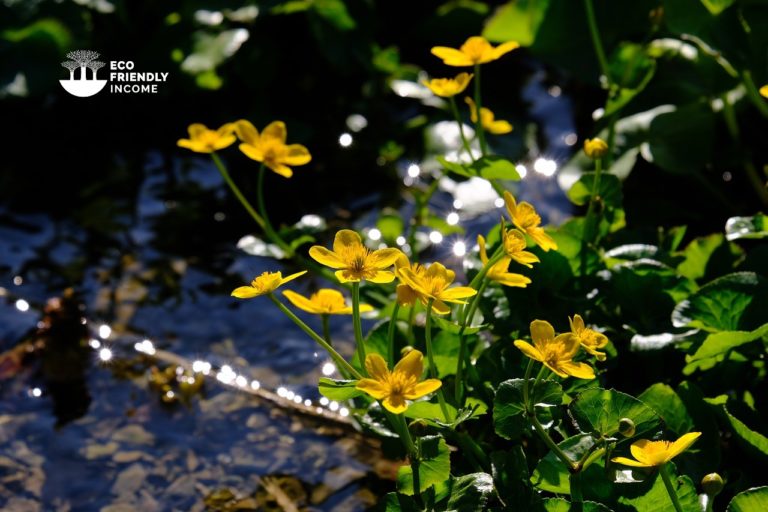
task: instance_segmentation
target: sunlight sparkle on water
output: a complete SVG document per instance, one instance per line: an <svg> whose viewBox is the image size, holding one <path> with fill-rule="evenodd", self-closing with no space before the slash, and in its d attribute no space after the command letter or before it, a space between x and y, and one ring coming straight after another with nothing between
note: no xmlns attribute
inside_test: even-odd
<svg viewBox="0 0 768 512"><path fill-rule="evenodd" d="M40 388L36 387L30 390L30 395L37 398L42 396L42 391Z"/></svg>
<svg viewBox="0 0 768 512"><path fill-rule="evenodd" d="M534 171L544 176L549 177L553 176L557 170L557 165L555 161L550 159L542 158L538 158L534 163Z"/></svg>
<svg viewBox="0 0 768 512"><path fill-rule="evenodd" d="M516 166L516 169L521 179L526 177L528 173L526 166L520 164Z"/></svg>
<svg viewBox="0 0 768 512"><path fill-rule="evenodd" d="M26 300L22 299L18 299L15 303L15 306L19 311L24 312L28 311L30 309L30 305Z"/></svg>
<svg viewBox="0 0 768 512"><path fill-rule="evenodd" d="M326 362L322 367L321 372L322 370L323 375L328 376L332 375L336 370L336 369L335 365L331 362Z"/></svg>
<svg viewBox="0 0 768 512"><path fill-rule="evenodd" d="M382 235L380 230L375 228L373 228L368 231L368 238L373 241L377 241L381 239Z"/></svg>
<svg viewBox="0 0 768 512"><path fill-rule="evenodd" d="M429 240L434 244L439 244L441 243L443 239L443 235L438 231L431 231L429 235Z"/></svg>
<svg viewBox="0 0 768 512"><path fill-rule="evenodd" d="M408 166L407 171L408 176L415 178L419 176L421 171L420 166L414 163Z"/></svg>
<svg viewBox="0 0 768 512"><path fill-rule="evenodd" d="M465 256L466 252L466 244L462 241L458 241L454 243L452 250L454 254L455 255L459 257Z"/></svg>
<svg viewBox="0 0 768 512"><path fill-rule="evenodd" d="M95 339L90 339L89 342L89 346L95 350L100 348L101 347L101 343L99 340Z"/></svg>
<svg viewBox="0 0 768 512"><path fill-rule="evenodd" d="M345 147L345 148L350 146L353 142L353 138L351 134L347 133L342 133L339 137L338 141L340 146Z"/></svg>
<svg viewBox="0 0 768 512"><path fill-rule="evenodd" d="M497 198L494 200L494 204L497 208L501 208L505 206L505 203L503 198Z"/></svg>
<svg viewBox="0 0 768 512"><path fill-rule="evenodd" d="M23 282L23 278L20 276L15 276L13 279L13 284L18 286L22 284Z"/></svg>
<svg viewBox="0 0 768 512"><path fill-rule="evenodd" d="M98 331L98 335L103 339L107 339L111 335L112 331L111 327L105 324L103 324L99 327Z"/></svg>
<svg viewBox="0 0 768 512"><path fill-rule="evenodd" d="M400 246L403 246L405 243L406 245L406 238L402 236L398 236L396 240L396 244Z"/></svg>
<svg viewBox="0 0 768 512"><path fill-rule="evenodd" d="M450 225L457 225L460 219L459 214L456 212L452 212L448 214L446 218L446 222Z"/></svg>
<svg viewBox="0 0 768 512"><path fill-rule="evenodd" d="M108 362L112 359L113 355L112 351L108 348L104 348L100 349L98 353L99 359L104 362Z"/></svg>

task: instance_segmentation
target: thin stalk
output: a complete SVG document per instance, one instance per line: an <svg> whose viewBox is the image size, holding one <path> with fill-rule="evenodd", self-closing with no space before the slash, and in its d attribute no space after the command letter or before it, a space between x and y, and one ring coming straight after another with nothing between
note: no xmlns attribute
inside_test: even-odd
<svg viewBox="0 0 768 512"><path fill-rule="evenodd" d="M612 83L612 79L610 75L608 63L604 49L600 38L600 34L596 19L592 0L584 0L588 24L592 41L602 74L605 76L605 77L610 90Z"/></svg>
<svg viewBox="0 0 768 512"><path fill-rule="evenodd" d="M342 368L356 379L361 379L364 377L353 367L330 345L319 335L315 331L309 327L271 293L268 296L286 316L287 316L308 335L323 348L327 351L336 364L338 368Z"/></svg>
<svg viewBox="0 0 768 512"><path fill-rule="evenodd" d="M583 500L582 487L581 472L573 472L569 474L570 491L572 507L570 508L571 512L581 512L583 509Z"/></svg>
<svg viewBox="0 0 768 512"><path fill-rule="evenodd" d="M528 362L525 373L524 378L523 396L524 400L524 407L528 410L529 398L529 388L528 384L533 367L533 359L529 359Z"/></svg>
<svg viewBox="0 0 768 512"><path fill-rule="evenodd" d="M264 221L264 225L263 227L267 236L285 252L286 256L290 258L294 256L294 250L277 234L268 218L263 192L264 186L265 167L262 163L259 170L257 186L257 202L259 210Z"/></svg>
<svg viewBox="0 0 768 512"><path fill-rule="evenodd" d="M466 357L466 339L464 332L470 323L479 304L479 299L487 285L489 281L484 279L481 284L480 288L468 306L468 312L464 315L463 324L459 332L460 343L456 374L455 387L455 396L456 402L459 407L463 407L464 403L463 396L463 376L464 360Z"/></svg>
<svg viewBox="0 0 768 512"><path fill-rule="evenodd" d="M431 336L431 328L432 306L434 299L430 298L426 307L425 341L426 345L430 376L434 379L438 379L438 372L434 360ZM442 387L440 387L437 391L438 400L445 419L449 422L453 420L452 416L449 413L445 400Z"/></svg>
<svg viewBox="0 0 768 512"><path fill-rule="evenodd" d="M768 102L761 96L749 70L744 70L741 74L742 81L745 86L747 94L752 103L756 106L758 110L764 117L768 118Z"/></svg>
<svg viewBox="0 0 768 512"><path fill-rule="evenodd" d="M481 148L481 154L484 158L488 151L482 119L481 111L482 107L481 92L480 64L475 64L474 69L475 80L474 85L474 101L476 105L477 113L477 117L476 128Z"/></svg>
<svg viewBox="0 0 768 512"><path fill-rule="evenodd" d="M417 447L412 438L405 418L402 414L394 415L396 420L399 424L397 429L402 436L402 440L409 456L413 479L414 495L421 499L420 479L419 475L420 451Z"/></svg>
<svg viewBox="0 0 768 512"><path fill-rule="evenodd" d="M353 310L353 318L354 332L359 363L363 369L365 367L366 354L363 340L360 313L360 282L353 282L352 288Z"/></svg>
<svg viewBox="0 0 768 512"><path fill-rule="evenodd" d="M595 159L595 175L588 208L585 221L585 228L591 229L591 223L599 193L600 182L602 171L602 158ZM584 233L588 236L588 241L592 241L593 234L591 233Z"/></svg>
<svg viewBox="0 0 768 512"><path fill-rule="evenodd" d="M415 314L416 312L416 307L415 303L409 307L410 309L408 317L408 323L406 337L407 342L412 346L414 339L414 334L413 334Z"/></svg>
<svg viewBox="0 0 768 512"><path fill-rule="evenodd" d="M456 102L454 97L449 97L448 100L455 120L456 120L459 130L460 137L464 148L467 153L470 159L474 164L475 160L472 153L471 148L466 137L464 133L463 126L459 112L457 107Z"/></svg>
<svg viewBox="0 0 768 512"><path fill-rule="evenodd" d="M501 259L504 255L504 249L502 243L496 250L492 255L487 262L469 284L468 286L474 289L478 289L478 287L487 274L491 267Z"/></svg>
<svg viewBox="0 0 768 512"><path fill-rule="evenodd" d="M668 473L667 469L666 464L662 464L659 468L659 472L666 488L668 494L672 502L674 507L677 512L683 512L683 509L679 500L679 498Z"/></svg>
<svg viewBox="0 0 768 512"><path fill-rule="evenodd" d="M330 332L329 321L329 316L331 315L325 314L321 314L321 319L323 332L323 336L330 346L333 345L331 336Z"/></svg>
<svg viewBox="0 0 768 512"><path fill-rule="evenodd" d="M396 300L395 302L392 315L391 314L390 324L388 327L388 364L390 368L393 368L395 363L395 333L397 320L399 309L399 304Z"/></svg>
<svg viewBox="0 0 768 512"><path fill-rule="evenodd" d="M212 151L211 156L215 165L223 178L241 204L262 229L265 229L265 220L259 215L234 182L230 176L225 166L222 161L216 153Z"/></svg>

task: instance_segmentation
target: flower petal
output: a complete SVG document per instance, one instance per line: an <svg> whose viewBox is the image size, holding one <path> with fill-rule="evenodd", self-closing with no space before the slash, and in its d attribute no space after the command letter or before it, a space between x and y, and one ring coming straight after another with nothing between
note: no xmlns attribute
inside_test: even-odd
<svg viewBox="0 0 768 512"><path fill-rule="evenodd" d="M532 339L536 345L545 341L555 339L555 332L553 326L547 321L537 319L531 322L530 329Z"/></svg>
<svg viewBox="0 0 768 512"><path fill-rule="evenodd" d="M557 245L552 237L545 233L544 229L539 227L534 227L527 230L530 237L546 252L552 249L557 249Z"/></svg>
<svg viewBox="0 0 768 512"><path fill-rule="evenodd" d="M356 389L363 391L374 398L380 400L388 394L389 390L386 385L376 380L367 378L364 378L359 380L356 386Z"/></svg>
<svg viewBox="0 0 768 512"><path fill-rule="evenodd" d="M305 146L298 144L292 144L285 147L285 154L282 158L282 162L290 166L303 165L309 163L311 160L311 155Z"/></svg>
<svg viewBox="0 0 768 512"><path fill-rule="evenodd" d="M265 161L266 166L276 173L286 178L292 178L293 172L291 168L279 162Z"/></svg>
<svg viewBox="0 0 768 512"><path fill-rule="evenodd" d="M445 304L442 300L437 299L433 300L432 307L433 312L437 314L442 315L449 314L451 310L450 307ZM460 301L453 301L456 303L466 304L466 302Z"/></svg>
<svg viewBox="0 0 768 512"><path fill-rule="evenodd" d="M394 414L400 414L405 412L408 407L402 394L396 394L387 396L382 402L383 407Z"/></svg>
<svg viewBox="0 0 768 512"><path fill-rule="evenodd" d="M225 134L217 139L213 144L213 148L216 150L224 149L232 144L237 140L235 135L230 133L231 134Z"/></svg>
<svg viewBox="0 0 768 512"><path fill-rule="evenodd" d="M450 302L454 302L458 299L461 299L473 296L477 294L477 291L473 288L465 286L455 287L446 289L441 292L439 296L442 300Z"/></svg>
<svg viewBox="0 0 768 512"><path fill-rule="evenodd" d="M347 270L339 270L334 273L340 283L355 282L360 282L361 280L360 278L355 276Z"/></svg>
<svg viewBox="0 0 768 512"><path fill-rule="evenodd" d="M448 47L436 46L431 49L432 54L443 60L444 64L451 66L455 66L459 67L470 66L474 64L467 55L460 51L460 50Z"/></svg>
<svg viewBox="0 0 768 512"><path fill-rule="evenodd" d="M509 191L505 191L503 195L507 211L509 212L510 218L514 218L517 213L517 206L516 201L513 195Z"/></svg>
<svg viewBox="0 0 768 512"><path fill-rule="evenodd" d="M287 134L285 123L281 121L274 121L267 126L262 132L262 138L266 140L269 139L276 140L284 144L286 140Z"/></svg>
<svg viewBox="0 0 768 512"><path fill-rule="evenodd" d="M201 153L209 153L212 151L205 146L205 145L193 140L187 139L179 139L177 142L177 146Z"/></svg>
<svg viewBox="0 0 768 512"><path fill-rule="evenodd" d="M241 286L232 291L231 296L243 299L256 297L264 294L263 292L258 290L254 287L250 286Z"/></svg>
<svg viewBox="0 0 768 512"><path fill-rule="evenodd" d="M524 288L532 282L531 279L523 275L515 273L500 273L495 275L494 273L493 280L505 286L514 287L519 287Z"/></svg>
<svg viewBox="0 0 768 512"><path fill-rule="evenodd" d="M372 277L367 277L366 280L375 283L380 284L384 284L392 282L395 278L394 272L378 270Z"/></svg>
<svg viewBox="0 0 768 512"><path fill-rule="evenodd" d="M635 458L643 464L650 466L658 465L658 463L649 456L649 445L664 442L658 441L653 441L645 439L641 439L631 444L630 451ZM658 453L657 451L653 451L654 453Z"/></svg>
<svg viewBox="0 0 768 512"><path fill-rule="evenodd" d="M260 162L264 162L264 156L263 152L260 147L246 143L241 143L238 147L242 153L246 155L250 159Z"/></svg>
<svg viewBox="0 0 768 512"><path fill-rule="evenodd" d="M341 269L346 267L346 263L342 261L337 254L322 246L316 246L311 247L308 254L315 260L320 263L334 269Z"/></svg>
<svg viewBox="0 0 768 512"><path fill-rule="evenodd" d="M532 268L534 266L531 264L540 262L540 259L534 254L530 252L526 251L519 251L510 257L518 263L528 267L528 268Z"/></svg>
<svg viewBox="0 0 768 512"><path fill-rule="evenodd" d="M512 51L520 46L518 42L513 41L509 41L502 44L493 49L493 53L494 59L497 59L509 52Z"/></svg>
<svg viewBox="0 0 768 512"><path fill-rule="evenodd" d="M238 138L243 142L252 145L256 145L259 140L259 135L258 131L250 121L243 119L234 122L234 127Z"/></svg>
<svg viewBox="0 0 768 512"><path fill-rule="evenodd" d="M420 379L423 372L423 354L417 350L411 350L396 364L393 373L404 373L406 376L415 377L416 380Z"/></svg>
<svg viewBox="0 0 768 512"><path fill-rule="evenodd" d="M309 313L316 314L322 314L323 311L307 298L297 293L290 290L286 290L281 293L295 306L300 309Z"/></svg>
<svg viewBox="0 0 768 512"><path fill-rule="evenodd" d="M590 380L595 378L594 369L586 363L569 361L564 362L560 362L559 367L565 373L576 378Z"/></svg>
<svg viewBox="0 0 768 512"><path fill-rule="evenodd" d="M198 138L208 130L206 126L200 123L193 123L188 126L188 132L190 136L193 140Z"/></svg>
<svg viewBox="0 0 768 512"><path fill-rule="evenodd" d="M514 345L519 349L528 357L537 361L543 361L543 356L540 351L530 344L522 340L515 340Z"/></svg>
<svg viewBox="0 0 768 512"><path fill-rule="evenodd" d="M673 458L689 448L701 435L701 432L691 432L682 436L671 445L668 454L668 460Z"/></svg>
<svg viewBox="0 0 768 512"><path fill-rule="evenodd" d="M411 400L417 399L434 392L441 387L442 383L439 379L428 379L424 381L417 384L410 390L404 394L405 398Z"/></svg>
<svg viewBox="0 0 768 512"><path fill-rule="evenodd" d="M368 261L366 263L375 268L380 269L384 269L394 265L398 260L402 253L399 249L393 248L383 248L385 249L374 250L368 257Z"/></svg>
<svg viewBox="0 0 768 512"><path fill-rule="evenodd" d="M578 334L579 331L584 329L585 324L582 318L579 314L575 314L572 320L569 316L569 322L571 330L574 334Z"/></svg>
<svg viewBox="0 0 768 512"><path fill-rule="evenodd" d="M577 354L580 348L579 337L570 332L558 335L554 338L554 342L557 343L562 344L562 359L570 360Z"/></svg>
<svg viewBox="0 0 768 512"><path fill-rule="evenodd" d="M624 457L616 457L611 459L611 461L616 463L634 467L652 467L651 465L647 464L631 459Z"/></svg>
<svg viewBox="0 0 768 512"><path fill-rule="evenodd" d="M346 229L342 229L336 233L333 244L333 251L338 254L342 254L346 248L362 245L362 241L360 235L354 231Z"/></svg>
<svg viewBox="0 0 768 512"><path fill-rule="evenodd" d="M307 271L305 270L290 275L281 279L279 285L281 285L293 280L307 273Z"/></svg>
<svg viewBox="0 0 768 512"><path fill-rule="evenodd" d="M386 361L379 354L373 353L367 355L365 361L365 367L371 378L380 381L387 381L390 373L387 367Z"/></svg>

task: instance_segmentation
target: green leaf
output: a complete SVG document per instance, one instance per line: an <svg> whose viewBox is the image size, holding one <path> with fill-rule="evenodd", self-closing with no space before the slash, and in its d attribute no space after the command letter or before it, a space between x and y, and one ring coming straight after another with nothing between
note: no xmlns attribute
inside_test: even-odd
<svg viewBox="0 0 768 512"><path fill-rule="evenodd" d="M404 414L406 417L414 419L424 419L429 421L433 421L435 425L445 424L449 424L450 420L445 417L442 411L442 407L438 403L434 403L427 401L418 401L411 404ZM467 407L460 412L450 404L446 404L446 407L453 418L458 420L463 415L462 422L468 419L480 416L487 412L487 405L475 398L468 398L466 405Z"/></svg>
<svg viewBox="0 0 768 512"><path fill-rule="evenodd" d="M439 156L435 159L442 165L445 170L458 175L465 177L472 177L476 176L475 172L467 167L459 163L455 162L451 162L443 157Z"/></svg>
<svg viewBox="0 0 768 512"><path fill-rule="evenodd" d="M727 220L725 228L726 237L730 241L738 239L758 239L768 237L768 217L761 213L751 217L732 217Z"/></svg>
<svg viewBox="0 0 768 512"><path fill-rule="evenodd" d="M671 317L674 327L683 327L687 326L704 329L708 331L728 331L753 330L765 322L763 306L768 298L768 281L752 272L738 272L729 274L714 280L703 286L686 300L677 304Z"/></svg>
<svg viewBox="0 0 768 512"><path fill-rule="evenodd" d="M301 246L305 244L312 243L316 241L315 237L306 234L298 237L292 240L289 245L291 249L295 250Z"/></svg>
<svg viewBox="0 0 768 512"><path fill-rule="evenodd" d="M729 351L741 346L766 337L768 336L768 322L757 329L750 331L723 331L709 335L693 355L686 357L686 363L692 363L706 359L719 357L724 355Z"/></svg>
<svg viewBox="0 0 768 512"><path fill-rule="evenodd" d="M643 91L654 75L656 68L656 61L649 56L645 46L633 43L625 43L620 44L611 57L609 65L609 71L614 81L619 87L619 94L611 95L607 103L604 115L609 116L620 110L632 100L638 94Z"/></svg>
<svg viewBox="0 0 768 512"><path fill-rule="evenodd" d="M659 414L669 429L679 436L692 430L694 423L692 419L688 413L684 403L674 390L666 384L660 383L656 383L651 386L642 393L638 398L645 404L650 407L658 414Z"/></svg>
<svg viewBox="0 0 768 512"><path fill-rule="evenodd" d="M592 433L608 437L615 435L619 429L619 421L623 418L630 418L635 424L636 436L641 436L659 427L660 417L650 408L634 397L614 390L607 390L599 388L593 388L579 394L568 406L569 411L580 430L586 433Z"/></svg>
<svg viewBox="0 0 768 512"><path fill-rule="evenodd" d="M513 501L520 505L521 509L534 498L534 492L531 486L528 466L525 454L521 445L515 445L508 451L500 451L491 453L491 464L493 477L500 496L505 502Z"/></svg>
<svg viewBox="0 0 768 512"><path fill-rule="evenodd" d="M648 143L653 162L661 168L674 173L698 173L713 161L714 135L715 122L713 113L710 108L695 104L682 107L670 112L662 113L655 117L651 123Z"/></svg>
<svg viewBox="0 0 768 512"><path fill-rule="evenodd" d="M562 498L547 498L543 500L543 505L546 512L570 512L575 509L570 502ZM584 512L613 512L609 508L602 504L590 501L584 501L581 510Z"/></svg>
<svg viewBox="0 0 768 512"><path fill-rule="evenodd" d="M438 317L433 317L432 319L435 325L445 332L452 334L456 334L460 333L463 326L455 322ZM463 334L468 335L475 334L485 327L484 323L483 325L468 326L464 329Z"/></svg>
<svg viewBox="0 0 768 512"><path fill-rule="evenodd" d="M356 28L356 22L350 15L343 0L314 0L312 5L316 13L322 17L341 31L348 31Z"/></svg>
<svg viewBox="0 0 768 512"><path fill-rule="evenodd" d="M383 500L384 512L420 512L422 509L417 504L414 499L409 496L397 493L387 493Z"/></svg>
<svg viewBox="0 0 768 512"><path fill-rule="evenodd" d="M570 494L569 470L565 465L551 450L545 457L540 460L531 478L531 482L539 489L560 494ZM573 461L580 460L595 444L593 437L589 434L580 434L560 442L557 446ZM590 471L598 466L592 465L582 475L582 479Z"/></svg>
<svg viewBox="0 0 768 512"><path fill-rule="evenodd" d="M620 180L615 176L611 174L601 174L599 186L598 195L605 205L609 208L621 208L623 200L623 195ZM572 185L567 194L568 198L575 204L580 206L585 205L590 201L596 174L591 172L582 175L577 182Z"/></svg>
<svg viewBox="0 0 768 512"><path fill-rule="evenodd" d="M749 454L759 454L763 457L768 457L768 439L762 434L753 430L740 420L731 414L725 405L721 405L725 419L726 419L737 439L747 446Z"/></svg>
<svg viewBox="0 0 768 512"><path fill-rule="evenodd" d="M738 494L732 499L727 508L727 512L763 512L768 510L768 486L763 486L749 489Z"/></svg>
<svg viewBox="0 0 768 512"><path fill-rule="evenodd" d="M491 41L496 42L516 41L525 46L530 46L535 41L540 26L545 17L550 0L514 0L504 5L495 12L488 21L482 35Z"/></svg>
<svg viewBox="0 0 768 512"><path fill-rule="evenodd" d="M376 224L377 229L381 232L383 239L388 242L391 242L397 239L404 231L404 222L401 216L396 213L382 213L379 218Z"/></svg>
<svg viewBox="0 0 768 512"><path fill-rule="evenodd" d="M364 341L366 355L375 353L380 355L386 359L388 357L389 345L388 331L389 323L387 320L378 324L372 329L368 333ZM359 369L364 368L357 359L358 351L356 351L352 358L352 365Z"/></svg>
<svg viewBox="0 0 768 512"><path fill-rule="evenodd" d="M464 228L460 224L451 225L443 218L433 214L429 214L424 222L425 226L429 227L438 231L444 235L455 234L459 234L464 232Z"/></svg>
<svg viewBox="0 0 768 512"><path fill-rule="evenodd" d="M22 28L16 29L7 29L0 33L0 37L12 43L20 43L28 41L45 41L53 43L62 53L71 49L72 43L72 36L68 28L60 21L54 18L46 18L44 19L39 19Z"/></svg>
<svg viewBox="0 0 768 512"><path fill-rule="evenodd" d="M677 269L680 274L692 279L697 279L704 277L711 255L724 243L724 236L718 233L695 239L683 250L684 261L678 265Z"/></svg>
<svg viewBox="0 0 768 512"><path fill-rule="evenodd" d="M471 167L476 170L477 175L485 179L490 180L497 179L519 181L521 178L514 164L508 160L500 157L493 156L489 156L476 161Z"/></svg>
<svg viewBox="0 0 768 512"><path fill-rule="evenodd" d="M485 506L488 499L494 491L493 478L487 473L478 472L451 479L450 490L450 496L447 505L446 512L481 512L485 510Z"/></svg>
<svg viewBox="0 0 768 512"><path fill-rule="evenodd" d="M426 436L421 439L421 451L422 457L418 469L420 488L422 492L432 486L448 481L450 477L450 454L445 440L439 436ZM413 475L411 465L399 467L397 479L399 492L410 496L414 494L413 483Z"/></svg>
<svg viewBox="0 0 768 512"><path fill-rule="evenodd" d="M639 511L670 512L675 512L675 508L670 499L660 475L656 472L650 482L621 484L622 487L630 486L638 488L633 491L624 491L619 495L618 502L623 505L628 505ZM698 503L698 497L695 486L689 477L685 476L674 477L670 475L683 511L697 511L701 509ZM668 463L667 468L672 474L674 463ZM638 496L637 491L641 491L650 485L649 489Z"/></svg>
<svg viewBox="0 0 768 512"><path fill-rule="evenodd" d="M363 392L355 388L357 381L355 380L336 380L324 377L319 379L318 390L324 396L332 400L341 401L350 399L364 394Z"/></svg>
<svg viewBox="0 0 768 512"><path fill-rule="evenodd" d="M530 422L525 415L525 408L523 400L523 379L511 379L501 383L497 389L494 401L493 418L496 433L507 439L518 439L523 432L531 428ZM545 414L551 416L549 409L561 406L563 397L561 385L555 381L543 380L535 388L531 390L532 400L535 405L537 417ZM534 380L530 378L531 388Z"/></svg>
<svg viewBox="0 0 768 512"><path fill-rule="evenodd" d="M716 16L729 7L733 4L734 0L701 0L702 3L712 15Z"/></svg>

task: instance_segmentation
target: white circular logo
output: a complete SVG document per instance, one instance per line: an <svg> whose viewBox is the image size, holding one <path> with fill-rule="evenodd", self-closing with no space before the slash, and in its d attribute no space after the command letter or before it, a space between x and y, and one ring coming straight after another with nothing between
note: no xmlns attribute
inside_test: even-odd
<svg viewBox="0 0 768 512"><path fill-rule="evenodd" d="M101 80L97 79L97 71L106 65L106 63L98 60L100 53L89 50L77 50L68 53L66 57L70 60L63 61L61 65L68 70L70 74L68 80L60 80L62 87L71 94L78 97L89 97L94 95L101 91L107 84L107 80ZM79 75L79 79L75 78Z"/></svg>

